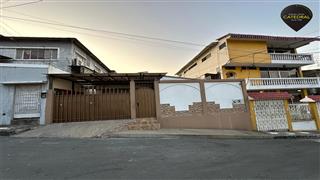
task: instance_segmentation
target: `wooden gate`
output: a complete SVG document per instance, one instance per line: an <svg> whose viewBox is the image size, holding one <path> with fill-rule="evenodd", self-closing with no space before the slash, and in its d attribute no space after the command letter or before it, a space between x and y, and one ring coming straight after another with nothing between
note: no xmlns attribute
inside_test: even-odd
<svg viewBox="0 0 320 180"><path fill-rule="evenodd" d="M118 87L116 88L112 88L109 86L91 86L89 87L82 87L77 90L73 91L55 90L54 101L54 110L53 121L54 123L65 122L73 122L88 121L101 120L124 119L129 119L131 115L130 110L130 99L129 86Z"/></svg>
<svg viewBox="0 0 320 180"><path fill-rule="evenodd" d="M135 93L136 101L136 110L137 118L143 118L152 117L156 117L156 106L155 99L154 84L152 83L145 83L137 82L136 85Z"/></svg>

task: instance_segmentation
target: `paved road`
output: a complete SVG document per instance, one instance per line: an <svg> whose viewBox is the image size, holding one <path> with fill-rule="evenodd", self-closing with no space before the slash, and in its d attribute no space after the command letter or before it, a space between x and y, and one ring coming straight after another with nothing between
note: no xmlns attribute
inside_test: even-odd
<svg viewBox="0 0 320 180"><path fill-rule="evenodd" d="M220 140L200 138L144 138L86 139L20 138L0 137L0 179L107 179L192 179L245 179L249 178L260 179L320 179L320 141L310 140L296 140L292 139L282 140Z"/></svg>

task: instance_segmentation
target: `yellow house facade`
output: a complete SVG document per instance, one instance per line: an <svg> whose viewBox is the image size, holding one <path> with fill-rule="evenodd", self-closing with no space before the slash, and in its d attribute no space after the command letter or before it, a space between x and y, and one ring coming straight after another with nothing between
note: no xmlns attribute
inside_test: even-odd
<svg viewBox="0 0 320 180"><path fill-rule="evenodd" d="M297 48L304 46L314 41L318 41L320 38L304 37L293 37L271 36L260 35L240 34L227 34L217 39L217 41L213 42L206 47L175 74L181 77L207 79L246 79L247 85L247 89L250 91L295 90L294 94L301 91L308 91L312 94L317 94L320 86L319 78L302 78L301 66L313 64L314 60L312 54L297 53Z"/></svg>
<svg viewBox="0 0 320 180"><path fill-rule="evenodd" d="M252 117L252 126L261 131L278 130L288 130L292 131L299 130L320 130L320 121L319 117L320 111L320 77L303 77L301 70L302 66L314 64L313 54L297 53L297 48L303 47L311 42L320 40L319 38L307 37L290 37L243 34L228 34L219 38L206 47L175 74L181 77L205 79L244 79L250 102L250 109ZM313 99L308 98L313 96Z"/></svg>

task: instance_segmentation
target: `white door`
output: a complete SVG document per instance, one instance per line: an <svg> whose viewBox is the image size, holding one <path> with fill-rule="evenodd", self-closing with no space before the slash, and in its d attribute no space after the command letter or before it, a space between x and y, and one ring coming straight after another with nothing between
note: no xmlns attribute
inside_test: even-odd
<svg viewBox="0 0 320 180"><path fill-rule="evenodd" d="M17 85L15 91L14 112L14 118L29 118L40 117L40 101L41 89L41 85Z"/></svg>
<svg viewBox="0 0 320 180"><path fill-rule="evenodd" d="M259 131L280 130L287 130L288 128L288 124L283 100L265 100L263 101L255 101L255 108L256 118L257 128Z"/></svg>

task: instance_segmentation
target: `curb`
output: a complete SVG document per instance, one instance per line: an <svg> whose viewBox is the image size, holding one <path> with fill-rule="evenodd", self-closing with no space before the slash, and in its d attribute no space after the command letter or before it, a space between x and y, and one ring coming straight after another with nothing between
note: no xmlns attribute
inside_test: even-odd
<svg viewBox="0 0 320 180"><path fill-rule="evenodd" d="M275 137L271 136L267 136L263 135L264 136L260 136L234 135L208 135L190 134L112 134L108 136L105 137L110 138L185 138L197 138L216 139L272 139Z"/></svg>
<svg viewBox="0 0 320 180"><path fill-rule="evenodd" d="M217 139L320 139L320 136L316 135L287 135L289 136L281 135L256 135L252 136L248 135L210 135L190 134L110 134L110 135L102 137L103 138L185 138L183 137L190 138L198 138Z"/></svg>

